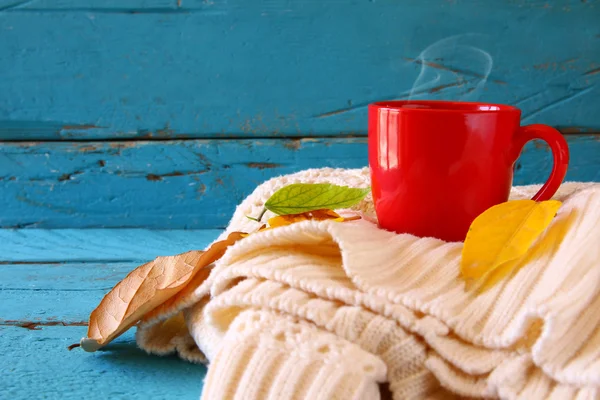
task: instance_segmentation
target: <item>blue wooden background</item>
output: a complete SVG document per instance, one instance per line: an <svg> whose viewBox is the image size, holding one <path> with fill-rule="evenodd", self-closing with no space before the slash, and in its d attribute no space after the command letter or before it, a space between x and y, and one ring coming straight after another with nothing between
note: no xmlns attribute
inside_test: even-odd
<svg viewBox="0 0 600 400"><path fill-rule="evenodd" d="M545 123L561 129L571 148L568 180L600 181L600 0L16 0L0 0L0 229L0 248L0 398L96 399L199 398L205 368L170 358L151 357L137 349L131 332L94 355L65 349L85 335L88 315L105 293L133 268L160 255L170 255L207 246L226 224L236 205L259 184L270 177L313 167L362 167L367 165L367 103L385 99L433 99L478 100L516 105L523 110L523 123ZM548 147L537 142L528 145L516 166L515 184L542 183L552 167Z"/></svg>
<svg viewBox="0 0 600 400"><path fill-rule="evenodd" d="M600 0L531 1L381 0L0 0L0 227L28 227L49 228L82 227L217 228L225 226L234 208L258 183L273 176L310 167L358 167L366 165L366 105L375 100L415 98L477 100L514 104L523 109L523 123L547 123L560 129L567 136L573 152L569 180L600 180ZM542 183L551 168L547 147L531 145L520 160L515 183Z"/></svg>

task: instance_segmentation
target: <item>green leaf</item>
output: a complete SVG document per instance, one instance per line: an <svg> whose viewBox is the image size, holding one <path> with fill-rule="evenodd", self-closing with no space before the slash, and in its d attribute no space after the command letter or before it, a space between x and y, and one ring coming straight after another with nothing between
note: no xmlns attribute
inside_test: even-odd
<svg viewBox="0 0 600 400"><path fill-rule="evenodd" d="M265 208L279 215L297 214L322 209L333 209L347 208L358 203L370 192L371 188L353 188L328 184L291 184L275 192L265 204Z"/></svg>

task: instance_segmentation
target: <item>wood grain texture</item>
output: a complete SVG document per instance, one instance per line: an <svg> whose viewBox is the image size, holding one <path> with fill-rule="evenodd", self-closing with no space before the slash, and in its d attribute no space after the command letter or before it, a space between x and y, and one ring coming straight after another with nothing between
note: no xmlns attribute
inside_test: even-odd
<svg viewBox="0 0 600 400"><path fill-rule="evenodd" d="M0 229L0 276L6 277L0 281L0 324L22 326L30 323L44 326L56 324L76 324L85 321L104 295L119 281L138 266L159 256L179 254L194 249L203 250L222 233L217 230L161 230L128 229L46 230L12 230Z"/></svg>
<svg viewBox="0 0 600 400"><path fill-rule="evenodd" d="M135 346L132 330L101 351L93 354L76 349L69 352L66 347L85 336L88 316L108 291L129 272L140 264L160 254L174 254L194 248L203 248L218 235L219 231L82 230L38 231L0 230L0 251L5 261L0 262L0 340L0 386L3 398L25 398L70 399L93 398L161 399L165 398L198 399L207 368L188 363L173 357L149 356ZM124 258L139 259L127 262L117 261ZM54 260L50 263L35 262L42 259Z"/></svg>
<svg viewBox="0 0 600 400"><path fill-rule="evenodd" d="M136 347L132 332L126 334L98 353L85 353L78 349L68 352L67 346L78 341L86 333L86 328L81 326L45 326L38 330L0 325L0 345L3 350L0 354L0 386L3 398L20 399L157 399L182 399L197 400L200 396L206 370L204 366L191 364L173 357L163 357L151 356Z"/></svg>
<svg viewBox="0 0 600 400"><path fill-rule="evenodd" d="M236 205L262 182L270 177L304 169L329 166L338 167L356 167L366 165L366 142L363 138L330 140L320 139L296 140L215 140L75 143L7 143L0 146L0 190L4 194L0 199L0 227L24 226L49 228L116 227L187 228L205 228L224 227L230 219Z"/></svg>
<svg viewBox="0 0 600 400"><path fill-rule="evenodd" d="M43 325L52 324L79 325L86 324L91 312L99 303L102 298L112 288L106 285L97 289L79 290L76 284L72 290L22 290L6 289L0 290L0 324L11 325L25 325L29 323ZM74 338L75 343L81 338ZM133 263L130 267L136 267Z"/></svg>
<svg viewBox="0 0 600 400"><path fill-rule="evenodd" d="M31 264L27 265L17 264L0 265L0 270L5 278L0 285L0 326L16 326L34 328L48 326L63 326L86 325L91 312L111 289L131 271L144 262L128 262L126 263L85 263ZM80 338L71 338L75 343Z"/></svg>
<svg viewBox="0 0 600 400"><path fill-rule="evenodd" d="M110 263L79 262L75 263L66 261L53 264L39 263L25 264L0 264L0 271L5 278L0 284L0 325L13 326L28 326L32 328L38 326L86 324L90 313L97 306L104 295L131 271L143 263L143 261ZM11 251L8 246L5 251Z"/></svg>
<svg viewBox="0 0 600 400"><path fill-rule="evenodd" d="M10 277L10 279L3 279L0 283L0 291L11 290L28 292L53 290L54 291L68 291L109 290L128 273L146 261L114 262L74 262L65 260L52 263L30 263L0 264L0 275L4 277Z"/></svg>
<svg viewBox="0 0 600 400"><path fill-rule="evenodd" d="M127 263L82 263L53 265L43 264L32 264L25 266L17 264L1 265L0 269L8 279L4 279L0 286L0 325L30 327L86 325L90 314L108 291L131 271L143 262L129 262ZM80 338L72 338L75 342Z"/></svg>
<svg viewBox="0 0 600 400"><path fill-rule="evenodd" d="M47 142L5 143L0 145L0 227L7 228L24 227L45 228L141 227L159 229L197 229L220 228L226 226L236 206L260 184L269 178L310 168L327 167L359 168L367 165L367 138L322 139L200 140L105 142ZM600 181L600 139L594 135L568 136L572 156L567 180ZM516 167L515 184L542 183L550 172L551 158L548 148L537 142L527 146Z"/></svg>
<svg viewBox="0 0 600 400"><path fill-rule="evenodd" d="M600 102L600 0L560 0L549 2L526 0L489 2L485 1L407 0L260 1L232 0L109 0L1 0L0 11L0 139L11 140L209 137L321 136L348 133L363 136L366 130L366 104L380 99L408 98L415 83L414 98L477 100L514 104L522 108L524 123L542 122L576 132L600 131L597 113Z"/></svg>
<svg viewBox="0 0 600 400"><path fill-rule="evenodd" d="M0 229L0 269L4 265L16 264L25 265L30 264L49 263L55 265L64 265L72 263L90 262L94 265L128 262L143 262L151 260L159 256L179 254L191 250L203 250L219 236L222 230L158 230L136 229L72 229L50 230L30 229L22 230Z"/></svg>
<svg viewBox="0 0 600 400"><path fill-rule="evenodd" d="M316 167L362 167L367 165L366 105L375 100L409 98L477 100L518 105L523 111L523 123L547 123L569 134L572 158L567 180L600 181L600 128L597 112L600 104L600 0L559 0L551 2L524 0L495 2L493 8L486 1L407 0L255 1L229 0L0 0L0 140L18 141L0 145L0 228L93 228L97 227L174 228L220 228L226 225L236 205L259 184L270 177ZM76 229L0 229L0 397L65 399L96 398L199 398L206 369L171 357L150 357L136 347L131 331L97 354L65 349L85 335L87 317L107 291L135 267L155 257L205 248L222 230ZM543 182L550 170L551 159L546 146L530 144L516 166L515 184Z"/></svg>

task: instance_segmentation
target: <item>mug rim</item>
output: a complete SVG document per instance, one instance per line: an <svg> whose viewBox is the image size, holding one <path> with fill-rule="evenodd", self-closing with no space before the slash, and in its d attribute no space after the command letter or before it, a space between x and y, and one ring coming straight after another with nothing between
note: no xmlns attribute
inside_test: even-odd
<svg viewBox="0 0 600 400"><path fill-rule="evenodd" d="M388 101L378 101L369 104L369 108L391 110L401 112L456 113L482 113L521 112L519 108L510 105L487 102L472 102L462 101L440 100L390 100ZM412 104L417 105L435 106L430 108L410 108L404 106ZM453 108L444 108L443 105L453 106Z"/></svg>

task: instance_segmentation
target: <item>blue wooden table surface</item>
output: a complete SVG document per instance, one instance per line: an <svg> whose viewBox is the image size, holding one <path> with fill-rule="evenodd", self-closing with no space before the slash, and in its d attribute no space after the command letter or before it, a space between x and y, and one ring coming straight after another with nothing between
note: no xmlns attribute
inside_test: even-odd
<svg viewBox="0 0 600 400"><path fill-rule="evenodd" d="M202 249L218 236L219 230L155 231L140 229L98 230L0 230L0 349L0 398L37 399L72 399L95 398L138 399L198 399L206 370L204 366L190 364L173 357L162 357L149 356L136 347L132 330L98 353L86 353L79 349L70 351L66 348L86 335L88 315L105 293L135 267L160 255L176 254L192 249Z"/></svg>
<svg viewBox="0 0 600 400"><path fill-rule="evenodd" d="M566 180L600 181L600 0L496 0L327 0L0 0L0 349L0 398L49 398L198 399L206 368L170 358L149 357L136 348L131 331L101 352L90 354L66 348L85 335L87 318L104 294L133 268L157 256L204 248L226 225L236 205L265 179L308 168L325 167L359 168L367 165L367 103L385 99L438 99L482 101L512 104L522 109L522 124L545 123L560 129L569 143L572 158ZM544 143L529 143L515 167L515 184L542 183L551 170L551 155Z"/></svg>

